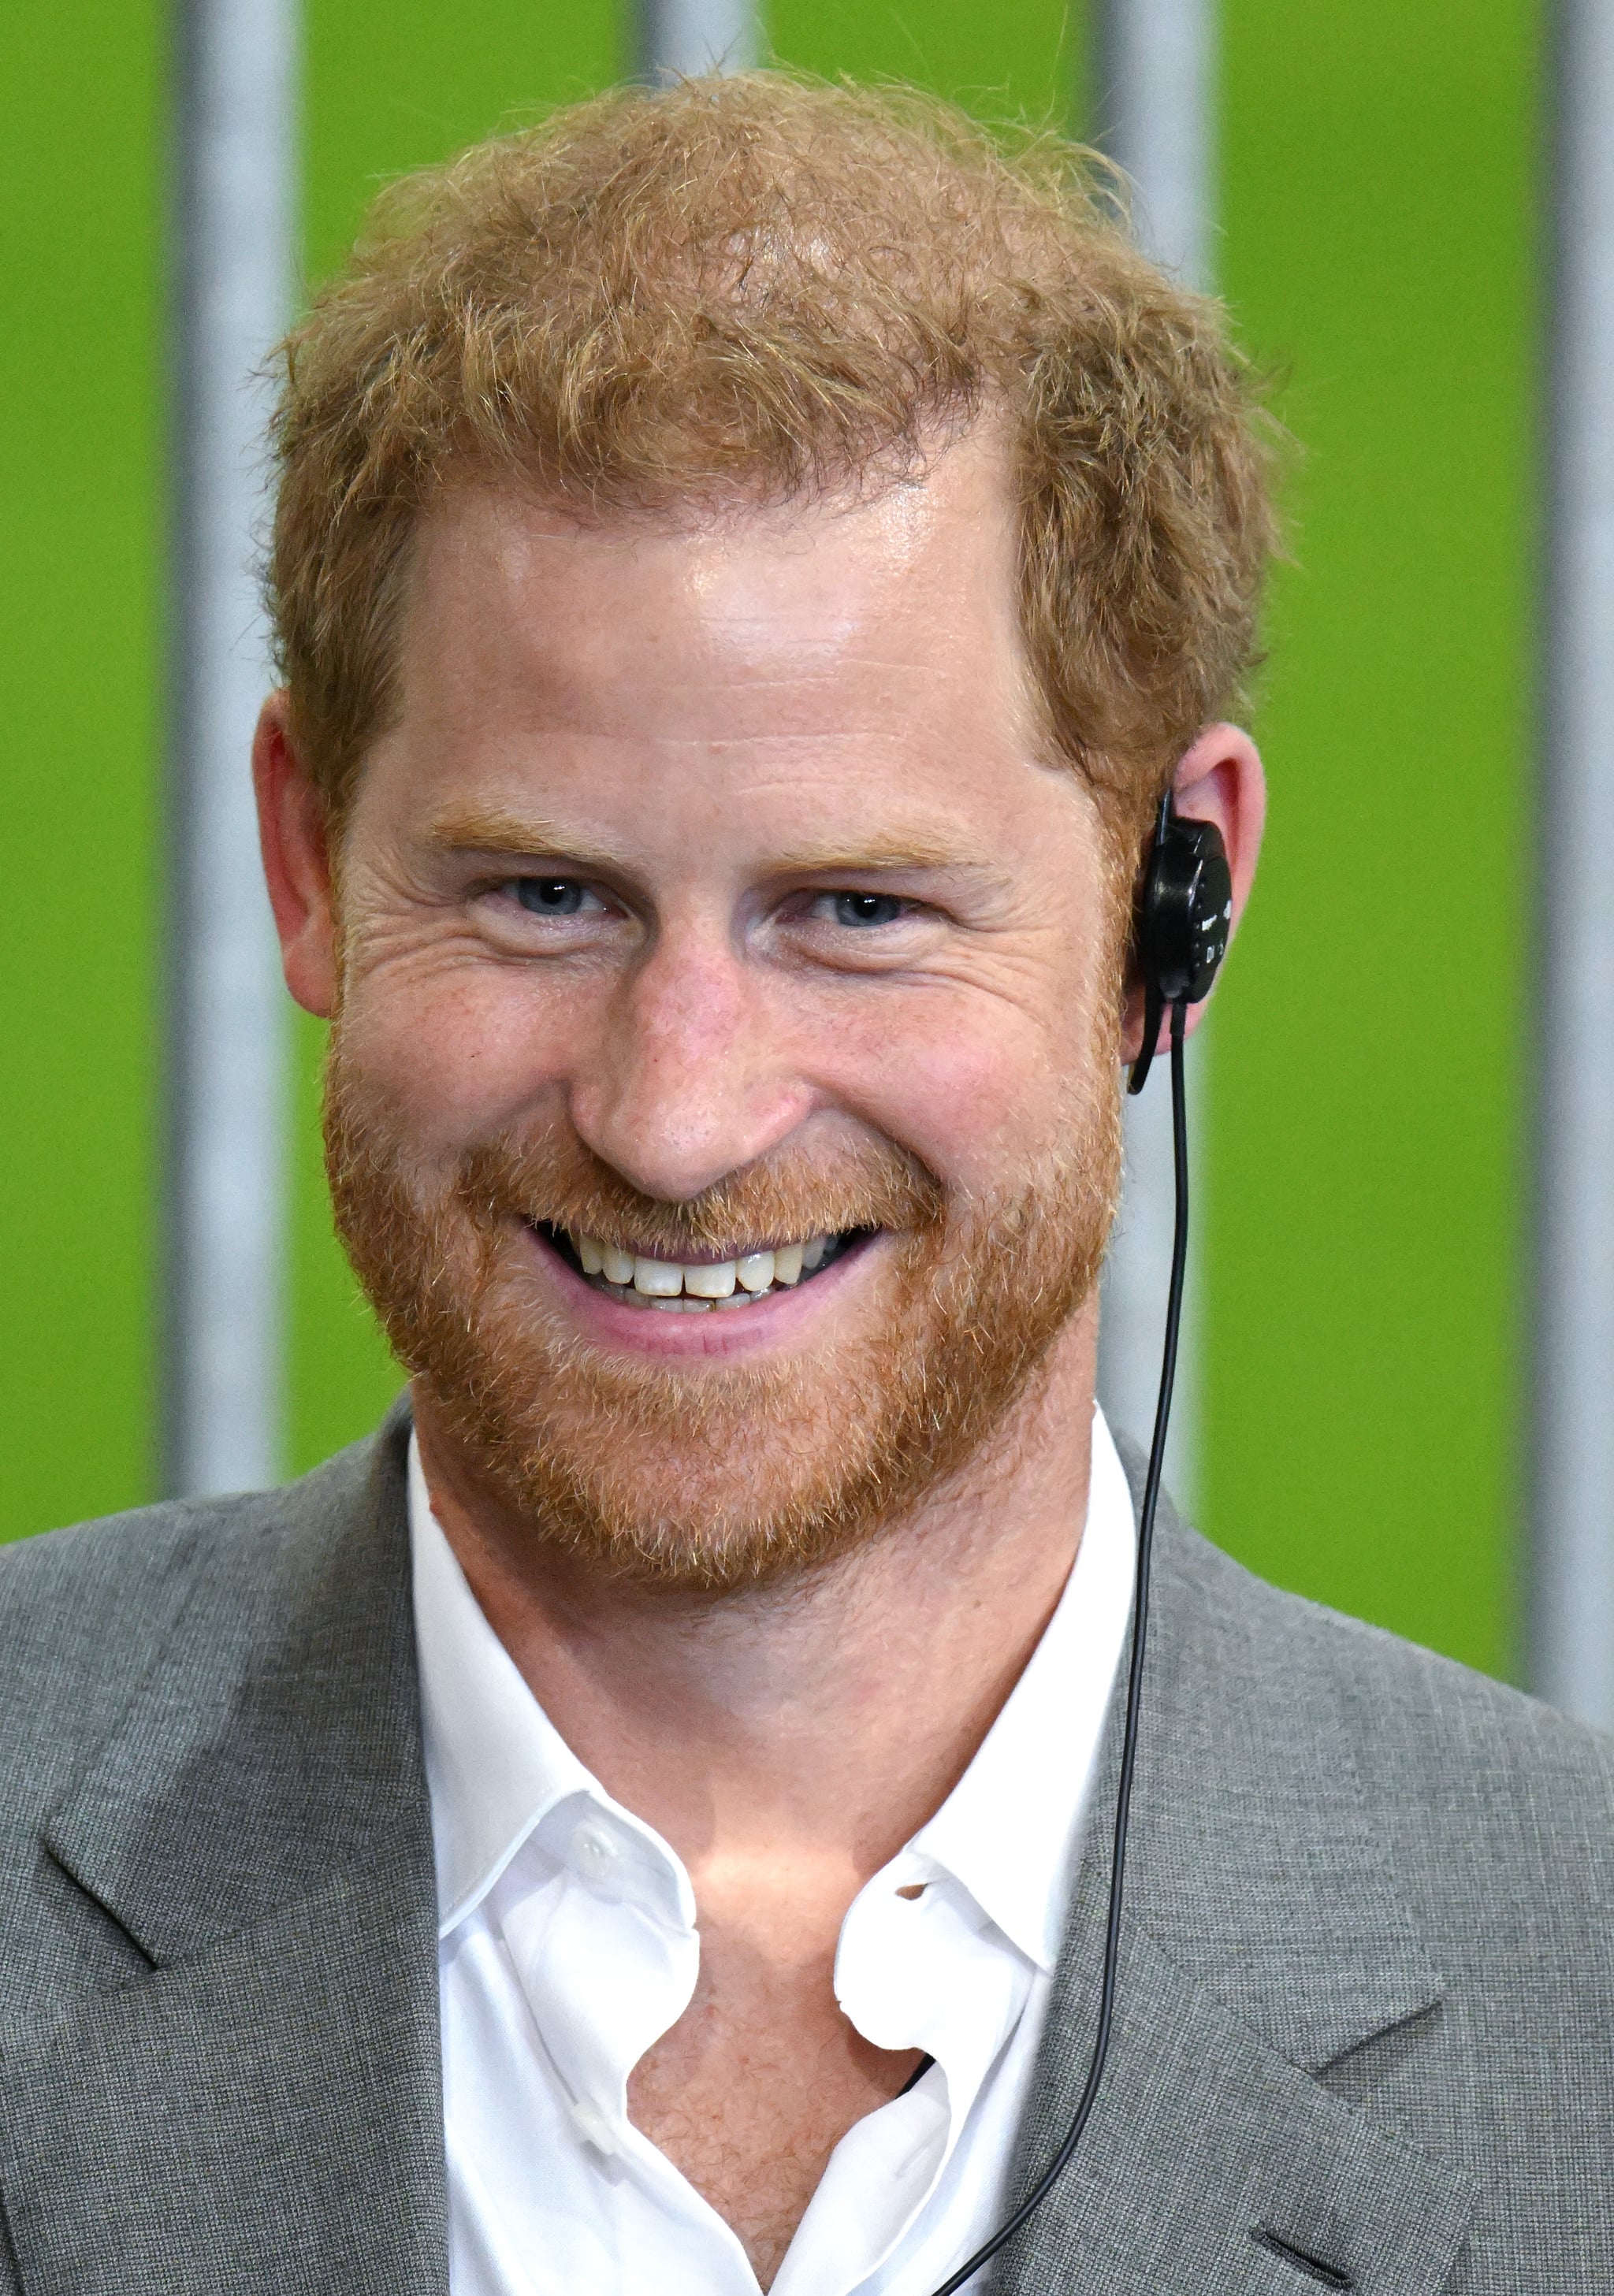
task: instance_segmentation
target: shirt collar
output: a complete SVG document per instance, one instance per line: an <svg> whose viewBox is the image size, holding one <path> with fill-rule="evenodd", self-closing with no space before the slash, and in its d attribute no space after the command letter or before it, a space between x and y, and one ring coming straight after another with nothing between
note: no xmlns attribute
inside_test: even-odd
<svg viewBox="0 0 1614 2296"><path fill-rule="evenodd" d="M953 1792L901 1855L953 1877L1013 1944L1046 1973L1055 1966L1063 1934L1072 1849L1079 1838L1129 1617L1135 1568L1135 1522L1125 1472L1103 1414L1095 1406L1087 1516L1076 1558L1050 1621L1017 1682Z"/></svg>
<svg viewBox="0 0 1614 2296"><path fill-rule="evenodd" d="M408 1455L408 1512L424 1751L432 1819L441 1931L446 1936L487 1894L546 1816L571 1795L607 1803L604 1791L553 1726L487 1620L433 1513L416 1438L411 1432Z"/></svg>
<svg viewBox="0 0 1614 2296"><path fill-rule="evenodd" d="M1070 1849L1081 1824L1127 1620L1133 1574L1133 1516L1125 1475L1103 1415L1095 1409L1087 1519L1075 1566L1039 1644L975 1757L948 1799L900 1855L919 1880L950 1874L1017 1948L1043 1971L1052 1970L1062 1933ZM414 1435L408 1455L408 1505L425 1758L432 1815L441 1930L445 1936L479 1904L551 1810L572 1795L604 1808L682 1877L681 1863L653 1831L612 1800L552 1726L483 1614L433 1513Z"/></svg>

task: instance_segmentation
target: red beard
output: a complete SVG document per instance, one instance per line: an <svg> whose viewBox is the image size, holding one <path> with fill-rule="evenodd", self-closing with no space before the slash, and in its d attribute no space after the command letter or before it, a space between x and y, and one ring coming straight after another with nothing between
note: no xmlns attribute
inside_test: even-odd
<svg viewBox="0 0 1614 2296"><path fill-rule="evenodd" d="M685 1204L642 1197L569 1132L495 1139L469 1150L450 1172L423 1173L397 1117L347 1059L339 1026L325 1078L325 1154L339 1234L399 1357L427 1390L444 1425L497 1499L552 1540L622 1576L714 1592L773 1583L857 1548L963 1467L1025 1396L1063 1326L1092 1291L1111 1221L1120 1168L1119 1095L1113 1061L1095 1061L1088 1072L1104 1082L1069 1110L1068 1145L988 1201L957 1201L908 1154L878 1141L819 1159L787 1152L743 1169ZM734 1255L759 1242L883 1229L879 1265L845 1280L862 1288L857 1313L836 1319L836 1339L764 1362L651 1363L582 1341L564 1321L530 1232L543 1224L674 1259Z"/></svg>

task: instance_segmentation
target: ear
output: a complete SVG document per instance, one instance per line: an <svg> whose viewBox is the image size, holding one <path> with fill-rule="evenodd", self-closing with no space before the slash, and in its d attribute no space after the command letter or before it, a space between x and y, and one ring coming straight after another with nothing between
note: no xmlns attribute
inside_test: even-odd
<svg viewBox="0 0 1614 2296"><path fill-rule="evenodd" d="M1173 779L1173 804L1180 817L1214 822L1222 833L1232 879L1232 931L1236 931L1254 879L1265 820L1266 786L1259 753L1248 734L1232 725L1216 724L1204 729L1181 760ZM1141 1046L1144 1004L1141 985L1130 985L1124 1013L1122 1061L1128 1065L1138 1057ZM1190 1006L1187 1021L1190 1032L1198 1025L1204 1004ZM1163 1024L1158 1052L1166 1047L1169 1017Z"/></svg>
<svg viewBox="0 0 1614 2296"><path fill-rule="evenodd" d="M303 1008L320 1018L331 1018L336 997L335 921L327 805L300 760L292 732L288 695L282 690L269 696L260 714L253 742L252 763L263 868L282 952L284 976L291 994Z"/></svg>

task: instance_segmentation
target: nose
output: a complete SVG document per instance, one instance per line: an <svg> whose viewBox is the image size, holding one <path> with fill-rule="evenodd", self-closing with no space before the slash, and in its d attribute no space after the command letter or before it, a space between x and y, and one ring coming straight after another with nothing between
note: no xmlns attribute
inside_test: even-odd
<svg viewBox="0 0 1614 2296"><path fill-rule="evenodd" d="M663 931L645 959L620 981L604 1014L600 1037L572 1078L572 1119L581 1141L644 1194L667 1201L684 1201L780 1144L811 1106L811 1090L789 1073L768 987L720 931Z"/></svg>

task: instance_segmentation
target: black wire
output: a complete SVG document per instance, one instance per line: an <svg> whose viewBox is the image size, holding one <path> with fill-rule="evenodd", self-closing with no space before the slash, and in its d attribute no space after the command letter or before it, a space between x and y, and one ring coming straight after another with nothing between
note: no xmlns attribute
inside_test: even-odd
<svg viewBox="0 0 1614 2296"><path fill-rule="evenodd" d="M1155 1525L1176 1365L1187 1259L1189 1207L1189 1173L1184 1076L1185 1000L1172 1002L1170 1037L1175 1210L1173 1250L1160 1385L1139 1522L1128 1685L1115 1818L1112 1865L1097 2030L1088 2075L1068 2129L1045 2170L1027 2196L977 2251L934 2292L934 2296L952 2296L1014 2236L1045 2201L1078 2146L1094 2105L1108 2057L1113 2019L1120 1941L1128 1824L1136 1757Z"/></svg>

